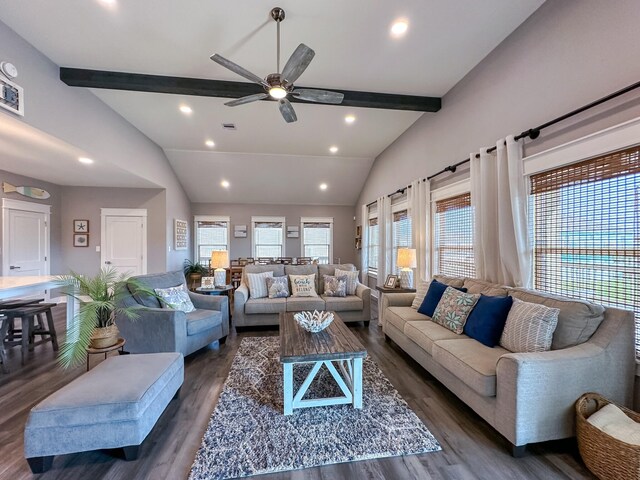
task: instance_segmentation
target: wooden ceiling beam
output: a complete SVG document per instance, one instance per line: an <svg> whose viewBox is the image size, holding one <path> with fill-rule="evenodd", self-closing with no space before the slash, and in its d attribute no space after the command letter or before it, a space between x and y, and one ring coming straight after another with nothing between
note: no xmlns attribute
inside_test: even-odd
<svg viewBox="0 0 640 480"><path fill-rule="evenodd" d="M60 72L60 79L69 86L91 88L148 92L172 94L229 98L237 98L258 93L263 93L264 89L260 85L242 82L129 73L61 67ZM428 112L438 112L441 107L441 98L418 96L343 90L327 89L344 93L344 99L340 106ZM290 96L290 101L297 103L314 103L300 100ZM317 88L319 87L295 87L297 88Z"/></svg>

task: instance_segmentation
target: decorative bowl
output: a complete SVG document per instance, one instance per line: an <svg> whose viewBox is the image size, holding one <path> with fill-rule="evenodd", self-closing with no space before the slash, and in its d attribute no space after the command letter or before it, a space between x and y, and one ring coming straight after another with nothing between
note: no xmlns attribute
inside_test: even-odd
<svg viewBox="0 0 640 480"><path fill-rule="evenodd" d="M330 325L334 318L334 314L332 312L318 311L316 310L312 312L308 311L304 311L294 314L294 318L299 325L306 330L312 333L316 333L320 332Z"/></svg>

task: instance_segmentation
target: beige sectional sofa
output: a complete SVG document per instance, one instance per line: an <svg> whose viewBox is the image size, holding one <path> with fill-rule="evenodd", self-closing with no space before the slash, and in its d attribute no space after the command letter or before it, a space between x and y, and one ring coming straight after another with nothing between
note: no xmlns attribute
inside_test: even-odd
<svg viewBox="0 0 640 480"><path fill-rule="evenodd" d="M416 294L384 294L380 311L385 336L393 341L512 443L514 456L522 455L526 444L575 436L573 403L585 392L597 392L622 405L631 406L635 367L634 352L634 317L632 312L591 304L583 301L550 295L535 291L501 286L473 279L435 277L450 286L466 287L469 292L495 296L510 295L521 300L561 309L551 351L539 353L512 353L499 346L490 348L465 335L458 335L432 321L410 306Z"/></svg>
<svg viewBox="0 0 640 480"><path fill-rule="evenodd" d="M364 322L368 325L370 318L370 289L358 282L355 294L344 297L329 297L324 295L324 275L334 275L336 268L343 270L355 271L355 266L351 264L322 264L318 265L247 265L244 269L240 286L234 293L234 303L233 322L236 327L241 327L267 325L279 325L279 312L296 312L306 310L329 310L338 312L341 319L346 322ZM317 297L259 298L250 298L246 273L258 273L272 271L275 277L281 277L287 275L304 275L315 274Z"/></svg>

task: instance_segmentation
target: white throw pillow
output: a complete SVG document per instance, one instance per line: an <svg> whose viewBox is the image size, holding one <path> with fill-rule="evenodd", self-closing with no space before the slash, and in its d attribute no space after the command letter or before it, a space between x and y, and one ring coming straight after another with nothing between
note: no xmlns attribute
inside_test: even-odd
<svg viewBox="0 0 640 480"><path fill-rule="evenodd" d="M273 271L267 271L269 272L253 273L246 273L248 284L250 298L264 298L268 296L268 290L266 280L268 278L273 278Z"/></svg>
<svg viewBox="0 0 640 480"><path fill-rule="evenodd" d="M416 294L412 303L411 308L419 309L423 302L429 288L431 282L421 281L418 285L416 290Z"/></svg>
<svg viewBox="0 0 640 480"><path fill-rule="evenodd" d="M291 283L291 289L292 297L317 297L318 295L315 289L315 274L310 274L308 275L289 275Z"/></svg>
<svg viewBox="0 0 640 480"><path fill-rule="evenodd" d="M193 312L195 308L183 284L181 284L174 287L154 289L155 293L164 301L161 304L162 308L169 308L182 311L186 313Z"/></svg>
<svg viewBox="0 0 640 480"><path fill-rule="evenodd" d="M500 341L500 346L512 352L522 353L531 352L541 352L550 350L554 332L557 326L559 309L555 308L550 308L540 304L530 303L513 298L513 303L506 322Z"/></svg>
<svg viewBox="0 0 640 480"><path fill-rule="evenodd" d="M339 277L346 276L346 295L355 295L356 290L358 281L358 277L359 271L356 270L352 271L343 270L336 268L334 276Z"/></svg>
<svg viewBox="0 0 640 480"><path fill-rule="evenodd" d="M590 416L587 421L602 431L615 438L624 442L635 445L640 445L640 425L628 416L619 408L613 404L608 404Z"/></svg>

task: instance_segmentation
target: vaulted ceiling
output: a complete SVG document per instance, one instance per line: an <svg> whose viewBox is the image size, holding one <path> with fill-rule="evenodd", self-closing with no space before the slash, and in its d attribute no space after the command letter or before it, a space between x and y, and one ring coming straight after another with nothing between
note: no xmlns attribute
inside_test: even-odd
<svg viewBox="0 0 640 480"><path fill-rule="evenodd" d="M285 124L273 102L261 102L232 108L224 106L224 99L98 89L91 91L164 149L192 201L247 202L266 197L275 191L288 191L268 203L325 203L353 205L374 158L418 119L422 113L295 103L298 123ZM542 4L544 0L408 0L393 2L378 0L326 0L322 2L284 1L278 3L288 15L281 26L283 63L301 41L313 48L317 54L298 82L303 86L441 97ZM273 5L253 0L231 2L191 0L177 2L145 0L69 0L64 2L0 0L0 19L60 66L223 80L246 81L209 60L210 55L217 52L262 77L276 70L276 28L268 13ZM398 39L390 35L391 24L400 18L408 23L408 32ZM223 122L235 123L237 131L226 131L221 127ZM227 191L218 186L223 178L232 184ZM320 180L331 187L324 192L317 192ZM193 111L187 116L178 110L185 104ZM357 118L351 125L344 122L346 114ZM328 152L331 145L339 148L335 154ZM216 146L206 147L205 141L212 140ZM295 189L291 188L293 180L301 182ZM308 189L315 190L309 201Z"/></svg>

